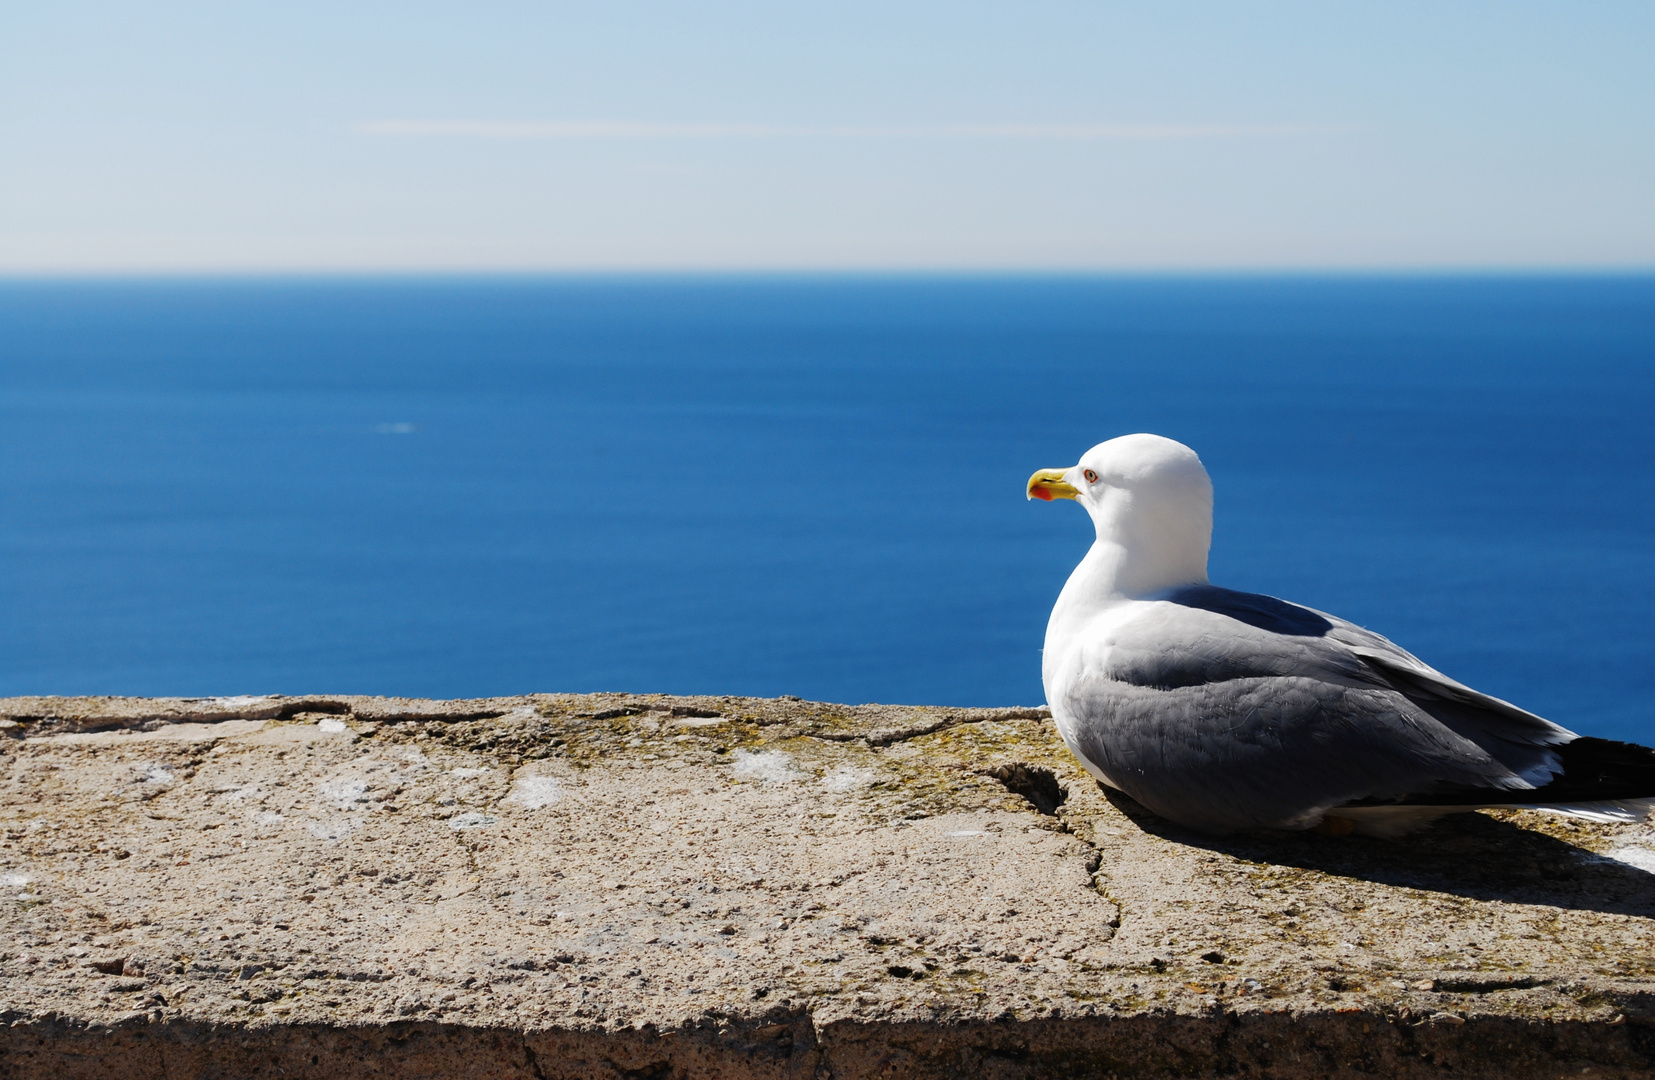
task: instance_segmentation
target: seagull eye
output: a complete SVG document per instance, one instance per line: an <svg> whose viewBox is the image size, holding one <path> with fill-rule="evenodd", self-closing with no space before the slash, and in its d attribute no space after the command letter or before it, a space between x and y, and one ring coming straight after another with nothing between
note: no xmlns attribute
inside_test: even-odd
<svg viewBox="0 0 1655 1080"><path fill-rule="evenodd" d="M1083 476L1088 483L1097 483L1098 479L1098 474L1094 471L1088 468L1083 471Z"/></svg>

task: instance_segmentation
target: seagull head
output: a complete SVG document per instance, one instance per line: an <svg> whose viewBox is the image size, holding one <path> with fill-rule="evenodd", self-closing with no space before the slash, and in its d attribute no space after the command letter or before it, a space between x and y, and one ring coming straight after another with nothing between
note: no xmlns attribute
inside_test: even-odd
<svg viewBox="0 0 1655 1080"><path fill-rule="evenodd" d="M1077 464L1066 469L1042 469L1031 475L1026 489L1029 499L1072 499L1084 506L1095 524L1099 547L1113 550L1114 591L1139 594L1173 586L1206 581L1206 567L1211 538L1213 501L1211 480L1195 451L1176 441L1152 434L1132 434L1102 442L1085 453Z"/></svg>

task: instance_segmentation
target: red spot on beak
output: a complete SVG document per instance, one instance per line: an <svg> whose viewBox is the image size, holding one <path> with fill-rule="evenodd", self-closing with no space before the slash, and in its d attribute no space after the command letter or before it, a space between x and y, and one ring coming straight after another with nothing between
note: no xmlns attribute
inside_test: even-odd
<svg viewBox="0 0 1655 1080"><path fill-rule="evenodd" d="M1036 498L1046 501L1053 501L1053 496L1049 489L1043 486L1037 486L1029 492Z"/></svg>

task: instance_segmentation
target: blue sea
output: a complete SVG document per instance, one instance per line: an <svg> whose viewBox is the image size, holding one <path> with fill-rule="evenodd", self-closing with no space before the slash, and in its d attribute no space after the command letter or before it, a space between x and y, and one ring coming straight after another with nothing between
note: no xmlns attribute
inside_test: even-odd
<svg viewBox="0 0 1655 1080"><path fill-rule="evenodd" d="M1655 284L1650 277L703 277L10 281L0 294L0 694L366 693L447 697L592 690L800 696L824 700L990 705L1040 701L1039 652L1048 608L1092 536L1080 507L1024 500L1031 470L1069 465L1094 442L1136 430L1174 436L1202 454L1218 491L1212 580L1326 609L1384 633L1453 676L1587 733L1655 742Z"/></svg>

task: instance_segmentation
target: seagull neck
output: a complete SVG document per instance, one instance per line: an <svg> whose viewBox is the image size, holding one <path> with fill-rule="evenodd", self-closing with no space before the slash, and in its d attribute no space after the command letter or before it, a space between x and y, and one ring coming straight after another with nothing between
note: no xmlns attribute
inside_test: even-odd
<svg viewBox="0 0 1655 1080"><path fill-rule="evenodd" d="M1204 560L1200 566L1191 566L1188 560L1168 557L1170 553L1163 550L1133 550L1116 541L1100 538L1095 542L1072 574L1059 599L1059 605L1094 611L1121 601L1145 598L1179 586L1207 583Z"/></svg>

